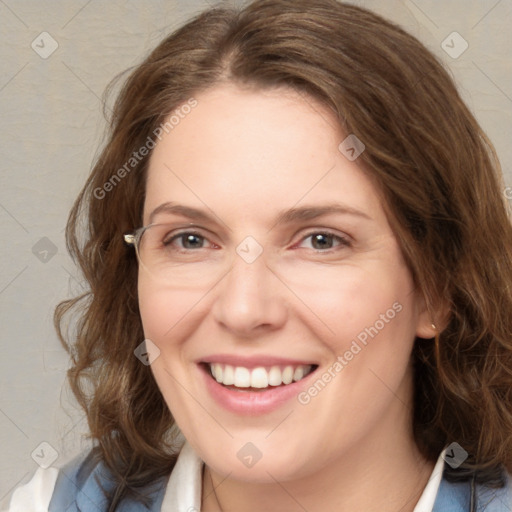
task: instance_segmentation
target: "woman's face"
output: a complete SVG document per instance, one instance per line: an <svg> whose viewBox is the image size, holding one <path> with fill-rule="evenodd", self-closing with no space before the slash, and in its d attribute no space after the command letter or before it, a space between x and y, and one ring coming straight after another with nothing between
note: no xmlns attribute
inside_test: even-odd
<svg viewBox="0 0 512 512"><path fill-rule="evenodd" d="M353 458L411 434L411 352L415 337L432 337L431 320L413 283L374 186L362 171L349 140L339 147L348 134L340 133L335 118L325 107L288 89L250 92L229 84L216 87L195 97L197 102L157 144L150 159L143 224L168 224L167 228L154 230L152 265L139 268L139 302L145 335L161 352L151 365L155 379L180 429L202 459L216 472L244 481L271 482L305 477L338 460ZM210 362L219 381L210 374Z"/></svg>

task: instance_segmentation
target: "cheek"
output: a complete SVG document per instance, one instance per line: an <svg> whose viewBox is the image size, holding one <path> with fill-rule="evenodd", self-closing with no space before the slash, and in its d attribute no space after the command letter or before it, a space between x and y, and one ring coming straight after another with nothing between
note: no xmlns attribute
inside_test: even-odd
<svg viewBox="0 0 512 512"><path fill-rule="evenodd" d="M150 279L139 275L138 291L139 307L145 338L151 340L159 349L159 355L151 364L151 370L167 404L174 418L186 422L180 426L187 426L187 418L196 417L201 411L189 411L191 404L188 396L178 383L190 381L190 367L189 362L190 340L194 338L193 334L196 327L200 322L198 316L204 313L201 309L200 295L189 290L177 289L164 289Z"/></svg>
<svg viewBox="0 0 512 512"><path fill-rule="evenodd" d="M165 332L172 328L174 322L175 310L168 294L167 296L158 291L154 291L149 288L139 287L139 308L145 336L153 341L158 342L164 336Z"/></svg>
<svg viewBox="0 0 512 512"><path fill-rule="evenodd" d="M205 293L188 289L175 288L171 289L160 286L149 278L141 275L138 282L138 292L139 308L145 336L153 341L158 345L166 345L160 349L166 348L171 340L185 327L191 323L190 319L200 312L200 298Z"/></svg>
<svg viewBox="0 0 512 512"><path fill-rule="evenodd" d="M399 272L391 272L391 267L369 279L365 277L339 292L339 303L345 305L346 311L330 316L330 321L336 334L332 338L331 350L336 354L340 367L333 393L336 389L337 400L345 403L354 415L361 414L361 422L365 417L369 424L383 411L393 393L403 394L399 390L410 366L410 356L414 342L417 317L412 280L409 272L405 267L401 267ZM367 404L366 412L358 410L359 404Z"/></svg>
<svg viewBox="0 0 512 512"><path fill-rule="evenodd" d="M138 293L139 299L139 308L145 336L158 344L165 332L172 328L174 322L175 310L170 299L170 294L164 294L156 289L139 280L139 289Z"/></svg>
<svg viewBox="0 0 512 512"><path fill-rule="evenodd" d="M323 339L330 349L338 354L348 350L353 340L358 339L363 343L374 338L392 338L395 345L409 342L410 334L414 332L415 310L413 300L413 283L408 269L402 264L387 264L381 261L375 261L367 267L348 266L323 273L323 286L304 286L298 281L292 284L296 294L307 307L302 321L315 326L317 338Z"/></svg>
<svg viewBox="0 0 512 512"><path fill-rule="evenodd" d="M322 322L329 327L330 334L322 337L318 334L329 354L317 378L325 383L314 383L299 396L299 401L307 410L309 419L319 431L329 424L333 434L330 439L333 444L343 445L345 439L352 439L354 435L362 435L377 424L388 408L401 403L394 396L400 396L403 401L407 400L403 386L409 369L410 354L414 340L416 312L412 291L413 285L408 270L403 267L399 272L391 272L393 268L375 265L375 271L368 272L351 269L351 279L344 280L336 289L332 288L321 294L310 295L314 302L308 304L312 310L320 312ZM353 424L360 425L359 434L354 434ZM340 422L339 418L351 418L351 422Z"/></svg>

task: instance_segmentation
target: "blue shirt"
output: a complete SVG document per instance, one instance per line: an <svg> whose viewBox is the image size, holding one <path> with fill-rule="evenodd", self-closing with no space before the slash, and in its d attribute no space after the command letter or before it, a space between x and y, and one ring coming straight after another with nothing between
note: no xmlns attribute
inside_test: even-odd
<svg viewBox="0 0 512 512"><path fill-rule="evenodd" d="M147 507L137 501L126 499L115 509L120 512L199 512L201 504L201 475L203 463L187 442L185 443L171 477L163 477L150 485L140 490L141 494L149 498L150 503ZM108 471L102 462L95 464L90 451L75 458L59 470L47 512L84 512L89 511L106 512L109 506L99 485L109 489ZM475 504L474 512L512 512L512 478L506 474L506 487L495 489L469 482L457 483L450 483L445 477L446 472L443 467L441 456L432 475L443 473L437 477L440 481L432 509L431 498L425 500L425 492L418 504L428 502L427 508L433 512L471 512L472 500ZM422 506L420 511L427 510Z"/></svg>

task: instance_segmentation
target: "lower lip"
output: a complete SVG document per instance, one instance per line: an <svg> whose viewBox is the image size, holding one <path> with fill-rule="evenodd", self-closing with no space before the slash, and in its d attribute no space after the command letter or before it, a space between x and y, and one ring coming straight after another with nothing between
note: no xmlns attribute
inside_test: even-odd
<svg viewBox="0 0 512 512"><path fill-rule="evenodd" d="M266 390L253 392L249 391L237 391L219 384L210 374L208 369L200 366L200 371L203 375L207 389L215 401L224 408L234 413L254 416L272 412L299 394L304 387L311 376L316 370L310 373L305 377L299 381L283 386L270 387Z"/></svg>

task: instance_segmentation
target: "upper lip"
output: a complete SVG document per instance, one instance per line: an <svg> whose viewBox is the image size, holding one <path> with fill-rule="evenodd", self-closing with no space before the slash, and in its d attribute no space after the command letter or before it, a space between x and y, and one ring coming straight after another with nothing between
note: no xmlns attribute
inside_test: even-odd
<svg viewBox="0 0 512 512"><path fill-rule="evenodd" d="M231 354L215 354L200 359L197 363L210 363L227 364L233 366L237 366L249 368L263 367L282 366L316 365L317 363L310 361L300 360L267 355L242 356Z"/></svg>

